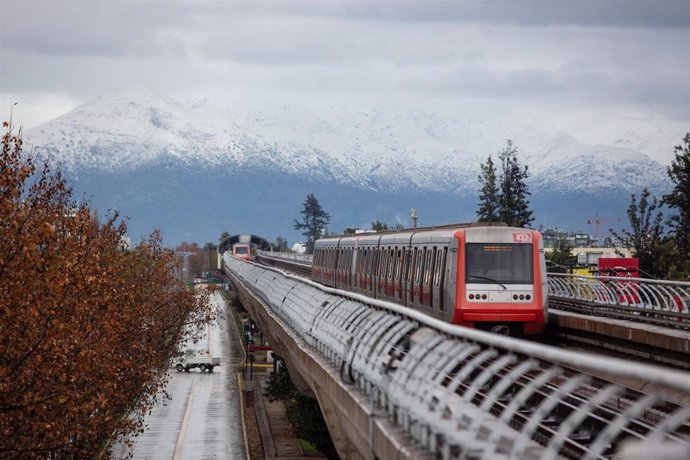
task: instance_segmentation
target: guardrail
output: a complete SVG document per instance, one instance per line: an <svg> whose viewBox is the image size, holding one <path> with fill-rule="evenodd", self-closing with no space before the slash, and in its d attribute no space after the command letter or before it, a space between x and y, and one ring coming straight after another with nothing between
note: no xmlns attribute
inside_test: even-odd
<svg viewBox="0 0 690 460"><path fill-rule="evenodd" d="M690 283L621 277L574 275L548 273L549 300L577 301L577 303L557 303L558 308L569 307L590 312L594 309L598 314L608 314L633 320L657 323L668 326L679 327L690 327Z"/></svg>
<svg viewBox="0 0 690 460"><path fill-rule="evenodd" d="M554 458L561 456L576 458L605 458L627 446L635 452L650 450L661 456L666 452L690 454L690 407L664 402L659 395L662 388L668 388L690 400L690 374L657 367L576 353L451 325L398 305L323 286L272 268L267 268L224 256L226 268L262 300L266 308L300 339L339 373L341 379L369 398L374 416L386 418L423 449L440 458ZM643 380L656 388L654 395L639 394L616 383L605 382L572 368L609 375L613 378Z"/></svg>

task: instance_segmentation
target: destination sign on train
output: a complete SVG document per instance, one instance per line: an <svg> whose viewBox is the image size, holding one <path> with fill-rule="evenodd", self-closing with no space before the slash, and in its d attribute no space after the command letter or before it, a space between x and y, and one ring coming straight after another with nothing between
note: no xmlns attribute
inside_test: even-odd
<svg viewBox="0 0 690 460"><path fill-rule="evenodd" d="M484 245L481 249L485 252L512 252L513 248L512 245L501 245L494 244L490 245Z"/></svg>

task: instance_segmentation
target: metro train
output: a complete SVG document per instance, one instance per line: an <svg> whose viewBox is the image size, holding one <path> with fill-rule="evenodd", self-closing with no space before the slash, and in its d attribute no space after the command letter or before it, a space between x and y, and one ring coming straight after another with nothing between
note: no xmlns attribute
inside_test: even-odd
<svg viewBox="0 0 690 460"><path fill-rule="evenodd" d="M546 269L542 236L537 230L510 227L496 223L471 223L379 233L324 238L315 241L313 257L312 279L326 285L397 303L454 324L486 330L505 335L537 334L543 332L547 319L548 309Z"/></svg>
<svg viewBox="0 0 690 460"><path fill-rule="evenodd" d="M250 244L246 243L235 243L232 248L232 255L236 258L245 260L249 260L253 258L253 249Z"/></svg>

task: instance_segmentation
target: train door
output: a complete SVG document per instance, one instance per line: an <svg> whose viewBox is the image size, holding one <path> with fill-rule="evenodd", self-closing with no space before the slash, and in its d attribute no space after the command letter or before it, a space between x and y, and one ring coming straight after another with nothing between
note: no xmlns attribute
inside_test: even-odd
<svg viewBox="0 0 690 460"><path fill-rule="evenodd" d="M435 259L432 280L432 305L435 312L444 313L444 293L443 289L444 283L445 267L447 248L446 246L436 248L435 255Z"/></svg>
<svg viewBox="0 0 690 460"><path fill-rule="evenodd" d="M403 278L402 273L405 262L405 249L396 247L395 254L396 261L395 262L394 289L394 298L396 302L403 303L404 301L403 297L404 293L403 286Z"/></svg>
<svg viewBox="0 0 690 460"><path fill-rule="evenodd" d="M412 304L416 306L421 306L422 302L422 294L421 285L423 268L424 258L424 252L425 252L423 247L418 247L416 250L416 256L414 272L414 276L412 282Z"/></svg>
<svg viewBox="0 0 690 460"><path fill-rule="evenodd" d="M378 252L377 248L371 248L370 253L368 264L368 289L368 293L371 297L375 297L376 273Z"/></svg>
<svg viewBox="0 0 690 460"><path fill-rule="evenodd" d="M356 286L358 292L365 292L366 288L366 270L367 254L368 252L366 247L362 248L360 247L357 253Z"/></svg>
<svg viewBox="0 0 690 460"><path fill-rule="evenodd" d="M352 261L354 257L355 249L353 248L345 248L345 283L348 289L352 289Z"/></svg>
<svg viewBox="0 0 690 460"><path fill-rule="evenodd" d="M386 294L385 292L386 282L386 272L388 261L388 248L380 248L378 268L377 298L385 298Z"/></svg>
<svg viewBox="0 0 690 460"><path fill-rule="evenodd" d="M336 254L337 249L333 247L329 249L330 257L328 268L328 285L335 286L336 267L336 263L337 259Z"/></svg>
<svg viewBox="0 0 690 460"><path fill-rule="evenodd" d="M405 305L409 304L410 280L410 274L412 270L413 260L413 252L410 246L403 249L404 255L404 263L401 274L401 285L402 289L401 296L401 302Z"/></svg>
<svg viewBox="0 0 690 460"><path fill-rule="evenodd" d="M393 298L395 289L393 281L393 276L395 273L395 250L390 245L388 248L388 258L386 261L386 284L385 288L386 296L389 300Z"/></svg>

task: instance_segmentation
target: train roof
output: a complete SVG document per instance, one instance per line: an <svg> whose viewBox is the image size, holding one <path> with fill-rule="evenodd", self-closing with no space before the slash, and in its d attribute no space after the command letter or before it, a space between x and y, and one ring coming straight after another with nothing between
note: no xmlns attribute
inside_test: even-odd
<svg viewBox="0 0 690 460"><path fill-rule="evenodd" d="M508 227L507 223L499 222L469 222L465 223L454 223L422 227L411 227L400 229L392 229L380 231L365 232L357 234L348 234L332 235L318 239L321 240L335 238L348 238L357 237L382 236L400 233L421 232L426 232L440 230L449 230L474 227Z"/></svg>

